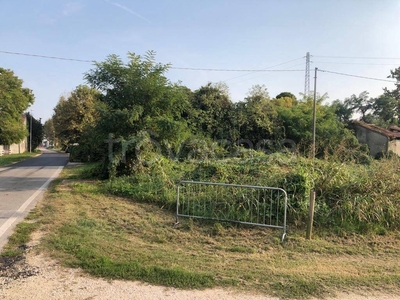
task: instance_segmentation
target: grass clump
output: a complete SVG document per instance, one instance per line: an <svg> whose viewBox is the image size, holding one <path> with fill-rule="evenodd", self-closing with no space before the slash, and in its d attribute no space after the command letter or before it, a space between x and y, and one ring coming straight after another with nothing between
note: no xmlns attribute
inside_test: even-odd
<svg viewBox="0 0 400 300"><path fill-rule="evenodd" d="M35 231L39 226L39 224L35 222L20 222L16 227L13 234L10 237L8 241L1 254L1 256L6 257L15 257L20 256L25 251L26 245L31 239L31 233Z"/></svg>

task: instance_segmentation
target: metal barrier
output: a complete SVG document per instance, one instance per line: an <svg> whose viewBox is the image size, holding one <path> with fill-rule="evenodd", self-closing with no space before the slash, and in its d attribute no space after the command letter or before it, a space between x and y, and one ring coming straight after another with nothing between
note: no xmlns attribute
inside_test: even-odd
<svg viewBox="0 0 400 300"><path fill-rule="evenodd" d="M281 229L283 229L282 242L286 235L287 195L286 191L280 188L272 187L230 184L205 182L189 181L182 181L178 184L177 191L176 224L179 224L178 217L187 217L239 223Z"/></svg>

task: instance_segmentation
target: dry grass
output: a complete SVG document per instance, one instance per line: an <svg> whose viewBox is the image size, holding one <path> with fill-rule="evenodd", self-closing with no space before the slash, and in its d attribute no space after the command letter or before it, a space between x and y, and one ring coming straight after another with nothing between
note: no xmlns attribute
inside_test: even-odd
<svg viewBox="0 0 400 300"><path fill-rule="evenodd" d="M113 278L138 279L149 282L185 288L198 288L214 286L234 286L239 289L256 291L288 298L322 297L328 293L359 288L400 292L400 233L396 232L380 236L349 235L342 237L323 236L310 241L303 239L303 232L290 232L287 241L281 245L279 231L258 228L183 219L178 227L174 228L174 216L172 212L151 204L137 203L127 199L103 194L102 183L65 179L73 176L73 170L66 170L63 181L57 181L31 217L37 219L42 225L42 229L48 232L42 244L43 249L69 266L81 267L94 275Z"/></svg>

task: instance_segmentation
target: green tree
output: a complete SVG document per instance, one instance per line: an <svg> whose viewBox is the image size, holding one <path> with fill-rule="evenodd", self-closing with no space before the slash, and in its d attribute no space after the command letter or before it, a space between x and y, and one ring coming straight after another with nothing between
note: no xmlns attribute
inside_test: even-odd
<svg viewBox="0 0 400 300"><path fill-rule="evenodd" d="M398 105L398 101L394 98L390 96L385 95L381 95L373 100L372 107L373 112L372 113L373 122L377 125L384 126L398 124L399 116Z"/></svg>
<svg viewBox="0 0 400 300"><path fill-rule="evenodd" d="M250 90L244 102L240 102L236 104L236 113L238 117L236 120L241 121L235 127L239 128L240 139L245 139L250 141L254 144L261 140L270 138L273 134L276 128L275 124L277 113L274 105L269 96L267 89L264 85L254 85Z"/></svg>
<svg viewBox="0 0 400 300"><path fill-rule="evenodd" d="M352 108L349 107L349 102L347 101L343 102L339 100L334 100L330 106L333 111L334 111L338 118L342 123L348 124L350 121L352 117L354 112Z"/></svg>
<svg viewBox="0 0 400 300"><path fill-rule="evenodd" d="M295 95L289 92L283 92L279 94L274 98L278 99L283 98L291 98L295 103L297 100L297 99Z"/></svg>
<svg viewBox="0 0 400 300"><path fill-rule="evenodd" d="M85 76L88 83L102 92L100 99L105 105L101 112L101 130L105 133L111 133L118 137L128 138L142 130L152 129L161 138L178 134L177 129L186 126L178 123L182 121L182 116L186 111L189 104L186 92L179 84L173 84L164 76L170 66L155 62L155 52L149 51L144 57L128 52L129 63L124 63L117 55L111 55L103 62L95 63L96 68L89 71Z"/></svg>
<svg viewBox="0 0 400 300"><path fill-rule="evenodd" d="M390 78L396 79L395 88L395 89L390 91L388 88L384 88L384 95L391 97L392 97L398 101L400 106L400 67L399 67L394 70L390 70L390 75L387 77Z"/></svg>
<svg viewBox="0 0 400 300"><path fill-rule="evenodd" d="M382 95L388 98L385 100L391 103L388 105L393 105L394 101L387 99L391 98L392 98L396 100L396 106L395 110L397 115L396 114L397 123L399 126L400 114L400 67L399 67L394 70L390 70L390 75L387 77L390 78L396 79L395 88L396 89L390 90L388 88L384 88L384 95Z"/></svg>
<svg viewBox="0 0 400 300"><path fill-rule="evenodd" d="M28 150L30 151L34 151L41 143L43 139L44 135L43 126L40 118L39 120L35 118L29 113L26 114L27 124L27 129L29 134L28 139ZM32 134L32 139L30 136L31 132ZM32 146L32 149L29 148ZM32 124L32 128L31 130L31 126Z"/></svg>
<svg viewBox="0 0 400 300"><path fill-rule="evenodd" d="M373 105L373 100L369 97L369 93L366 91L364 91L357 96L353 94L350 98L346 98L344 102L344 105L353 111L353 112L361 114L360 120L363 121L367 121L367 117L368 113L372 111Z"/></svg>
<svg viewBox="0 0 400 300"><path fill-rule="evenodd" d="M207 85L201 87L197 90L194 93L192 101L193 112L192 119L193 117L192 123L195 127L194 133L210 137L213 139L230 139L231 136L230 131L232 126L231 113L234 106L230 98L227 86L223 84L208 83Z"/></svg>
<svg viewBox="0 0 400 300"><path fill-rule="evenodd" d="M182 86L178 83L172 83L166 78L165 74L170 66L155 62L155 52L149 51L144 56L128 53L128 62L123 62L121 58L115 55L111 55L103 62L96 62L95 67L85 74L86 81L101 92L100 101L98 108L99 118L97 123L91 130L91 134L86 134L86 144L94 144L89 141L95 137L96 150L105 160L105 164L112 175L119 174L130 174L137 171L141 162L138 153L142 156L150 149L138 150L145 143L155 143L157 148L161 148L164 154L169 154L173 150L177 152L180 148L181 143L191 135L188 124L188 120L191 113L189 99L192 93L188 88ZM115 141L109 150L104 142L110 137ZM116 158L119 154L124 156L123 163Z"/></svg>
<svg viewBox="0 0 400 300"><path fill-rule="evenodd" d="M49 118L44 124L43 127L44 137L55 146L56 146L56 139L55 130L53 122L53 118Z"/></svg>
<svg viewBox="0 0 400 300"><path fill-rule="evenodd" d="M317 155L320 156L328 152L332 153L336 147L344 144L353 145L357 143L353 134L345 128L345 124L340 121L335 113L335 107L323 105L324 96L317 98L316 117L316 141ZM313 108L313 99L308 99L290 107L280 106L277 107L279 124L283 127L286 138L295 142L298 146L299 150L307 152L312 142Z"/></svg>
<svg viewBox="0 0 400 300"><path fill-rule="evenodd" d="M78 143L83 131L85 130L85 127L94 123L98 117L96 106L100 94L97 90L80 84L69 96L61 96L58 103L54 109L54 113L52 118L56 137L60 141L61 145L65 147L69 144L74 143Z"/></svg>
<svg viewBox="0 0 400 300"><path fill-rule="evenodd" d="M14 75L13 71L0 68L0 144L7 145L18 143L27 136L27 131L22 119L22 114L34 101L34 95L30 89L22 87L23 81Z"/></svg>

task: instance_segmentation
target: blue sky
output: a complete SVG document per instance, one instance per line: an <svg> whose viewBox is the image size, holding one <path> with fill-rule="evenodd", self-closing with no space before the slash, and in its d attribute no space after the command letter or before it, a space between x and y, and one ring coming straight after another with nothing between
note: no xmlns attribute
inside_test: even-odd
<svg viewBox="0 0 400 300"><path fill-rule="evenodd" d="M0 0L1 13L0 24L0 51L24 53L88 60L102 61L110 54L117 54L126 60L126 52L144 54L148 50L156 50L157 60L163 63L170 63L176 67L235 69L264 69L280 64L272 69L305 70L305 52L311 53L311 90L313 86L314 67L337 72L384 79L390 74L390 70L400 66L400 0L205 0L201 1L183 0L148 0L144 1L128 0ZM45 121L51 116L60 96L73 90L77 85L85 83L82 75L93 67L91 63L46 59L0 53L0 67L13 70L18 77L24 80L24 85L33 90L36 98L32 115ZM291 72L219 72L179 70L171 69L166 76L173 82L181 81L185 85L194 90L210 81L215 82L224 81L229 87L232 101L242 101L253 84L264 84L272 97L284 91L289 91L297 96L304 91L305 71ZM318 72L317 92L328 93L329 100L342 99L367 90L373 98L380 95L383 87L393 88L393 83L376 81ZM374 57L382 59L364 59L360 57Z"/></svg>

